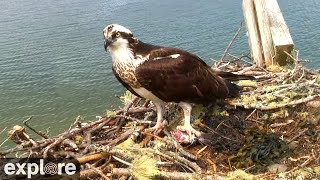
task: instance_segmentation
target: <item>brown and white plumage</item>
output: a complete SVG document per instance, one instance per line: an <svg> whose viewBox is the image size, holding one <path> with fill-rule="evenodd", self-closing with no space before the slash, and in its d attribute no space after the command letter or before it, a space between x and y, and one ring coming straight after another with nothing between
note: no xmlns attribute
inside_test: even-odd
<svg viewBox="0 0 320 180"><path fill-rule="evenodd" d="M238 86L223 78L248 79L248 76L239 76L231 73L219 71L215 71L197 56L188 52L175 48L157 46L144 43L134 37L131 31L124 27L116 24L111 24L106 27L103 32L105 39L105 49L111 53L113 64L113 71L117 79L131 92L136 95L153 101L157 109L157 123L155 129L162 129L162 118L163 112L162 107L164 102L172 102L179 103L184 112L185 118L184 126L178 126L179 129L187 131L189 135L189 139L181 140L183 142L190 142L191 134L193 133L198 134L198 132L192 128L190 124L191 110L192 108L190 103L209 103L213 102L217 99L222 99L231 96L238 96L240 89Z"/></svg>

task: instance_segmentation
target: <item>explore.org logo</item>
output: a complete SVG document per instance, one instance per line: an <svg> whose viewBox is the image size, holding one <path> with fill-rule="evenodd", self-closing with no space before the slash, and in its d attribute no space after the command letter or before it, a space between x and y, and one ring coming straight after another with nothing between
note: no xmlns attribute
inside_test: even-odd
<svg viewBox="0 0 320 180"><path fill-rule="evenodd" d="M49 158L51 159L31 158L5 158L0 160L0 179L38 179L44 177L51 179L59 179L62 177L67 177L71 179L78 179L79 177L80 166L78 162L74 159L57 159Z"/></svg>

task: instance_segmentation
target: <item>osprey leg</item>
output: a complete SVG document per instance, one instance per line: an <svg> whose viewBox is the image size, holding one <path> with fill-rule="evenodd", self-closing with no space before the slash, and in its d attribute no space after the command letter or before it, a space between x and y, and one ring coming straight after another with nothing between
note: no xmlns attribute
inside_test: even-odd
<svg viewBox="0 0 320 180"><path fill-rule="evenodd" d="M177 126L177 130L183 131L187 132L188 136L189 137L182 136L184 137L180 139L176 139L181 143L191 143L194 138L194 135L198 137L199 135L200 137L201 133L193 128L191 125L190 121L191 119L191 114L192 108L191 104L183 102L180 102L179 105L183 110L184 114L184 125L182 126Z"/></svg>
<svg viewBox="0 0 320 180"><path fill-rule="evenodd" d="M163 104L160 102L153 102L156 108L157 114L157 120L156 125L150 128L146 129L146 131L154 131L155 133L159 133L163 128L164 127L163 120Z"/></svg>

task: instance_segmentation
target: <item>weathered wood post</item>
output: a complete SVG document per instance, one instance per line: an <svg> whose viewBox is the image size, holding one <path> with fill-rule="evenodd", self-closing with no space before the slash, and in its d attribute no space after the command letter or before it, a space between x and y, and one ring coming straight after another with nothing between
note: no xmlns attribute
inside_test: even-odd
<svg viewBox="0 0 320 180"><path fill-rule="evenodd" d="M243 0L243 5L242 3L244 17L246 24L248 35L249 46L250 46L252 56L253 60L259 67L263 67L264 65L264 58L262 52L261 42L259 32L258 25L256 21L257 19L254 5L253 0Z"/></svg>
<svg viewBox="0 0 320 180"><path fill-rule="evenodd" d="M257 19L259 30L261 37L261 42L263 51L264 61L266 66L269 66L273 64L273 57L275 53L274 52L273 46L271 33L270 28L269 20L267 12L264 10L266 10L265 6L266 6L265 2L267 2L264 0L254 0L254 3L256 11Z"/></svg>
<svg viewBox="0 0 320 180"><path fill-rule="evenodd" d="M269 18L270 28L273 44L275 52L275 57L274 61L278 63L280 65L285 65L288 63L288 59L290 60L292 59L288 58L286 53L284 52L292 53L292 52L294 48L294 44L288 28L282 14L279 6L277 2L277 0L267 0L265 6L265 8Z"/></svg>
<svg viewBox="0 0 320 180"><path fill-rule="evenodd" d="M255 63L260 67L274 65L285 65L289 62L287 60L288 58L285 52L292 53L294 46L289 30L285 22L278 4L276 0L243 0L243 11L248 33L248 39L251 50L252 57Z"/></svg>

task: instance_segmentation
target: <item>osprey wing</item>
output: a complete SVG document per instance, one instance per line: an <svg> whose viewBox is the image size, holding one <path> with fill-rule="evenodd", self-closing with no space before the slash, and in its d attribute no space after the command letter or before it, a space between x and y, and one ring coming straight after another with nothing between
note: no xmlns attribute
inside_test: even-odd
<svg viewBox="0 0 320 180"><path fill-rule="evenodd" d="M222 78L214 74L210 67L203 62L200 58L192 54L182 51L183 53L178 54L168 53L170 52L165 53L163 48L161 50L161 54L171 54L171 55L163 57L156 56L157 53L153 52L153 58L146 61L136 68L135 75L139 83L146 89L150 91L161 100L168 102L179 102L183 101L187 102L202 103L210 102L216 99L224 98L229 94L228 86Z"/></svg>

